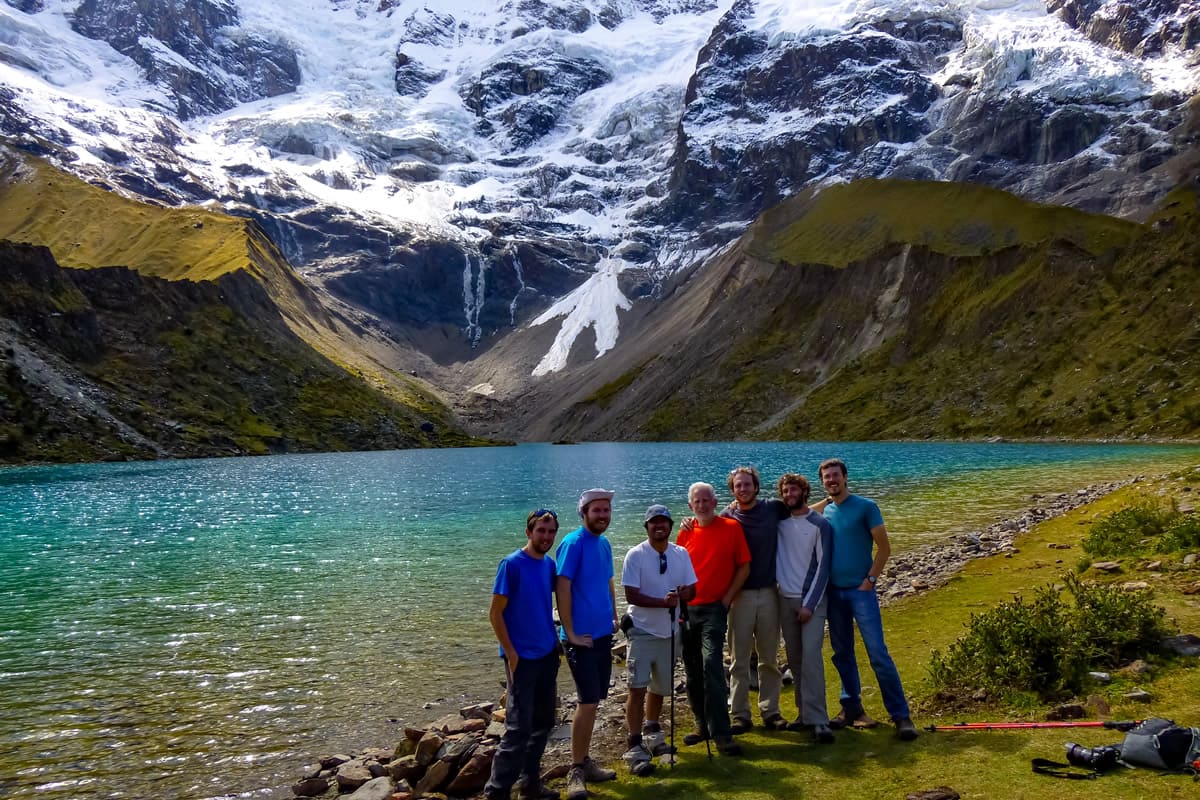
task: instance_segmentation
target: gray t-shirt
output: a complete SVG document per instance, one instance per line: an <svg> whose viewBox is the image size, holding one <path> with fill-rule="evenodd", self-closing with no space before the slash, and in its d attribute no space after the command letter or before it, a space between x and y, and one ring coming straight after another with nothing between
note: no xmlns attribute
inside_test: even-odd
<svg viewBox="0 0 1200 800"><path fill-rule="evenodd" d="M778 527L780 520L790 517L790 511L783 501L775 498L763 501L759 500L751 510L745 511L736 506L732 511L723 512L723 516L730 517L741 523L751 555L750 573L742 588L747 589L773 588L776 583L776 556L778 541Z"/></svg>

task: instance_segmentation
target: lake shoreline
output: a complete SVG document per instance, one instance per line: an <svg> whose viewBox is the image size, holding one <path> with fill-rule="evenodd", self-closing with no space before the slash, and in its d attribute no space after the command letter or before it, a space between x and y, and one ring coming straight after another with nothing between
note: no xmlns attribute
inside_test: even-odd
<svg viewBox="0 0 1200 800"><path fill-rule="evenodd" d="M884 606L902 597L936 588L945 584L969 562L975 559L1015 552L1015 540L1039 523L1064 515L1075 509L1089 504L1119 489L1155 478L1139 475L1124 479L1093 484L1073 492L1035 494L1030 497L1032 504L1020 514L1000 520L980 530L953 535L945 541L927 545L891 556L879 583L879 592Z"/></svg>

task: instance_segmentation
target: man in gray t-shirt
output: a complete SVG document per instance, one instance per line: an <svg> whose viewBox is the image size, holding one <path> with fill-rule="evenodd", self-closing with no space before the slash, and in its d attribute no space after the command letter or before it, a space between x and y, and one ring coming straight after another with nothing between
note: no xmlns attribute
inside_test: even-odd
<svg viewBox="0 0 1200 800"><path fill-rule="evenodd" d="M790 727L812 729L818 742L828 744L834 741L827 710L822 650L827 612L826 590L829 581L833 528L825 518L806 505L812 489L809 482L800 474L788 473L780 477L777 484L778 493L791 512L789 517L779 522L776 570L780 600L780 622L789 668L792 674L798 718Z"/></svg>
<svg viewBox="0 0 1200 800"><path fill-rule="evenodd" d="M743 466L730 471L727 481L736 503L723 514L741 523L751 555L750 573L729 611L729 635L732 658L730 680L732 731L736 734L749 730L753 726L749 698L751 653L757 650L759 685L758 704L764 726L778 731L788 725L780 713L779 700L782 682L778 662L780 634L779 601L776 585L776 554L779 522L791 514L781 500L759 500L760 480L756 468Z"/></svg>

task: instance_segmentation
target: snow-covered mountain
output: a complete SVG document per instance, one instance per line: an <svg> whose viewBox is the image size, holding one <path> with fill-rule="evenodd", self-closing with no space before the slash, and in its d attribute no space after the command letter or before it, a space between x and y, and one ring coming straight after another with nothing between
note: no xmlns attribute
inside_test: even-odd
<svg viewBox="0 0 1200 800"><path fill-rule="evenodd" d="M603 354L618 341L621 310L654 299L664 278L725 247L765 208L811 184L889 176L986 183L1035 199L1137 218L1172 186L1159 168L1181 147L1174 136L1200 83L1200 3L1195 0L813 0L7 0L0 7L0 131L6 139L116 191L168 204L205 203L256 218L308 279L378 317L443 363L468 361L520 326L549 328L533 377L563 369L569 358Z"/></svg>

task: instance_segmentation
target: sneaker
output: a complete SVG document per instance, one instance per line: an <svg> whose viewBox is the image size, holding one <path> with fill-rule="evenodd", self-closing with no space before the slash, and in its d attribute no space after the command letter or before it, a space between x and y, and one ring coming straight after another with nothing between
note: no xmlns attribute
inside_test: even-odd
<svg viewBox="0 0 1200 800"><path fill-rule="evenodd" d="M585 781L596 782L602 782L615 780L616 776L616 771L601 767L596 761L589 756L585 760L582 767L583 776Z"/></svg>
<svg viewBox="0 0 1200 800"><path fill-rule="evenodd" d="M832 744L836 741L830 726L826 724L818 724L814 726L814 733L816 742L823 744Z"/></svg>
<svg viewBox="0 0 1200 800"><path fill-rule="evenodd" d="M788 722L780 715L777 714L763 719L763 727L768 730L777 731L787 730Z"/></svg>
<svg viewBox="0 0 1200 800"><path fill-rule="evenodd" d="M588 793L583 768L577 765L571 767L568 773L567 782L567 800L587 800Z"/></svg>
<svg viewBox="0 0 1200 800"><path fill-rule="evenodd" d="M642 745L654 756L660 756L666 754L673 754L676 749L667 743L665 735L657 725L656 730L642 733Z"/></svg>
<svg viewBox="0 0 1200 800"><path fill-rule="evenodd" d="M877 726L878 722L869 717L864 711L853 717L848 716L843 708L839 714L829 721L829 727L835 730L850 727L858 729L870 729Z"/></svg>
<svg viewBox="0 0 1200 800"><path fill-rule="evenodd" d="M895 720L896 730L896 737L903 741L911 741L918 738L918 732L910 717Z"/></svg>
<svg viewBox="0 0 1200 800"><path fill-rule="evenodd" d="M743 752L742 746L738 744L731 738L719 738L715 740L716 747L719 753L725 756L741 756Z"/></svg>
<svg viewBox="0 0 1200 800"><path fill-rule="evenodd" d="M561 795L559 791L548 787L537 777L530 779L523 779L517 782L518 796L519 800L561 800Z"/></svg>
<svg viewBox="0 0 1200 800"><path fill-rule="evenodd" d="M746 733L753 728L753 723L751 719L736 718L731 723L730 730L733 735L741 735Z"/></svg>
<svg viewBox="0 0 1200 800"><path fill-rule="evenodd" d="M683 739L684 745L689 746L697 745L706 741L710 738L706 731L701 732L692 732L685 735Z"/></svg>
<svg viewBox="0 0 1200 800"><path fill-rule="evenodd" d="M665 741L659 741L654 743L648 748L653 756L673 755L677 752L677 748L669 744Z"/></svg>
<svg viewBox="0 0 1200 800"><path fill-rule="evenodd" d="M648 775L653 772L655 767L652 754L642 743L628 749L622 756L631 774L639 777Z"/></svg>

